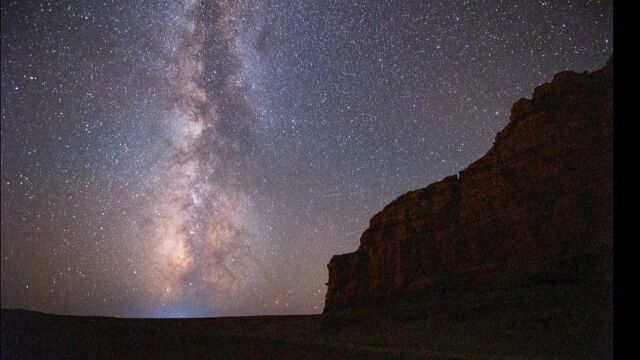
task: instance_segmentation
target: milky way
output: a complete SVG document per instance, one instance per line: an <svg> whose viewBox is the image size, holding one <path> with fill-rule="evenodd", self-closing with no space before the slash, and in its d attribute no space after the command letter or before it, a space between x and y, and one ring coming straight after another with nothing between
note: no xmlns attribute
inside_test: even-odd
<svg viewBox="0 0 640 360"><path fill-rule="evenodd" d="M612 52L612 4L606 1L528 2L287 1L191 1L178 2L2 2L2 305L57 313L156 317L315 313L322 311L327 275L326 265L332 255L354 250L371 216L398 195L455 173L487 151L497 131L507 123L511 104L562 70L590 71L603 65Z"/></svg>
<svg viewBox="0 0 640 360"><path fill-rule="evenodd" d="M233 151L233 144L217 130L221 116L216 107L216 99L212 98L200 83L204 71L203 46L210 32L219 31L220 52L234 56L237 39L232 32L232 24L228 24L236 11L228 4L214 8L219 13L210 20L217 29L211 29L202 18L207 7L195 2L172 11L172 23L166 36L167 69L168 96L174 102L162 121L168 130L166 146L150 176L156 181L147 212L148 219L137 237L146 244L144 253L136 256L140 258L150 257L144 270L167 302L196 295L214 309L219 307L233 309L253 300L245 290L250 285L255 286L260 277L255 272L244 274L252 266L248 239L247 199L243 192L223 183L230 175L219 157ZM242 85L230 80L235 73L231 72L222 89L232 94ZM245 123L247 119L237 118L238 123ZM235 96L244 96L239 92Z"/></svg>

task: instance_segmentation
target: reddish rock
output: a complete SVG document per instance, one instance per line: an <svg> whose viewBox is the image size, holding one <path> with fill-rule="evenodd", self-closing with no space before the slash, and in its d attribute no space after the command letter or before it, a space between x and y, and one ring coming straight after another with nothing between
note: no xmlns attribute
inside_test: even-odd
<svg viewBox="0 0 640 360"><path fill-rule="evenodd" d="M417 303L452 294L478 295L499 289L535 288L540 285L561 287L565 284L610 284L611 274L613 174L612 115L612 60L603 69L590 73L561 72L552 81L536 88L531 99L521 99L514 104L508 125L497 134L493 147L482 157L454 176L400 196L372 218L368 229L362 234L360 247L353 253L334 256L328 265L329 279L324 312L382 303L393 304L396 299L408 299Z"/></svg>

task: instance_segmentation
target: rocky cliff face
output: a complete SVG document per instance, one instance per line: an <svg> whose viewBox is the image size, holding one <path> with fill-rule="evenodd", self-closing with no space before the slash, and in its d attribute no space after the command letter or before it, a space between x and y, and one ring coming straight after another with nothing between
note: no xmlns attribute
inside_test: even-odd
<svg viewBox="0 0 640 360"><path fill-rule="evenodd" d="M329 279L324 312L331 313L339 310L406 301L422 304L436 298L468 296L480 298L482 294L494 291L509 291L513 297L515 289L546 289L542 296L546 299L551 290L554 294L571 284L610 288L611 275L613 174L612 65L611 59L603 69L590 73L561 72L552 81L536 88L531 99L521 99L513 105L508 125L497 134L494 145L485 155L458 174L401 196L388 205L371 219L369 228L362 234L360 247L353 253L334 256L328 265ZM594 301L609 302L599 292Z"/></svg>

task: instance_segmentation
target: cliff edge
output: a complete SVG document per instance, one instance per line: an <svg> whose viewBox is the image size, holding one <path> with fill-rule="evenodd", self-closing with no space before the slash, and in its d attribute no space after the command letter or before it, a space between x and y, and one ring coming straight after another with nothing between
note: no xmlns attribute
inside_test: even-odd
<svg viewBox="0 0 640 360"><path fill-rule="evenodd" d="M497 135L493 146L485 155L458 174L401 196L389 204L372 218L368 229L362 235L356 252L334 256L328 265L329 278L324 315L352 309L420 309L423 314L448 313L442 305L461 298L468 307L495 306L502 301L525 304L527 309L574 307L587 302L589 309L601 309L606 319L611 303L613 216L613 93L612 84L613 62L611 58L602 69L590 73L560 72L551 81L536 88L531 99L520 99L512 107L509 122Z"/></svg>

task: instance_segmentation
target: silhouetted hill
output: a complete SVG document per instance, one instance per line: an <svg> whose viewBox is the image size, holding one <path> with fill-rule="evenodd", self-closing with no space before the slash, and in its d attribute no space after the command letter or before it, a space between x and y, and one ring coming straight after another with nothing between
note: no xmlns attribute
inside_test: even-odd
<svg viewBox="0 0 640 360"><path fill-rule="evenodd" d="M477 359L483 357L474 353L428 349L415 344L416 335L424 333L420 323L405 324L383 318L346 325L324 324L320 315L294 316L270 316L182 319L134 319L99 317L53 315L21 310L3 310L1 321L1 359L85 359L89 358L108 359L347 359ZM385 332L390 327L398 330L392 333Z"/></svg>

